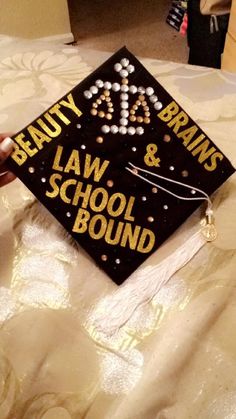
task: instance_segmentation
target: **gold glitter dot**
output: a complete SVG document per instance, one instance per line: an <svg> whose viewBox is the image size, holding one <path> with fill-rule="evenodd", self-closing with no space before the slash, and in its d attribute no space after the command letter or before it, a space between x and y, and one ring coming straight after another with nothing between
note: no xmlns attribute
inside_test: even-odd
<svg viewBox="0 0 236 419"><path fill-rule="evenodd" d="M143 110L144 108L144 111L149 111L149 107L148 106L144 106Z"/></svg>
<svg viewBox="0 0 236 419"><path fill-rule="evenodd" d="M183 170L181 174L182 174L183 177L188 177L188 173L189 174L187 170Z"/></svg>
<svg viewBox="0 0 236 419"><path fill-rule="evenodd" d="M137 118L137 122L142 123L143 121L143 117L139 116Z"/></svg>
<svg viewBox="0 0 236 419"><path fill-rule="evenodd" d="M147 105L147 102L146 101L142 101L142 103L141 103L143 107Z"/></svg>
<svg viewBox="0 0 236 419"><path fill-rule="evenodd" d="M135 102L137 106L140 106L141 105L141 101L139 100L138 100Z"/></svg>
<svg viewBox="0 0 236 419"><path fill-rule="evenodd" d="M132 114L129 118L131 122L135 122L136 121L136 117L133 115Z"/></svg>
<svg viewBox="0 0 236 419"><path fill-rule="evenodd" d="M105 115L106 119L111 120L112 119L112 115L109 113L108 113Z"/></svg>
<svg viewBox="0 0 236 419"><path fill-rule="evenodd" d="M135 110L131 109L130 112L131 115L134 115L135 114Z"/></svg>
<svg viewBox="0 0 236 419"><path fill-rule="evenodd" d="M113 107L113 104L111 103L109 103L107 104L108 108Z"/></svg>
<svg viewBox="0 0 236 419"><path fill-rule="evenodd" d="M97 108L98 106L98 104L94 102L92 105L93 108Z"/></svg>
<svg viewBox="0 0 236 419"><path fill-rule="evenodd" d="M145 98L143 95L139 95L138 99L142 102L143 100L144 102Z"/></svg>
<svg viewBox="0 0 236 419"><path fill-rule="evenodd" d="M132 171L134 174L138 174L138 170L134 168L133 167Z"/></svg>
<svg viewBox="0 0 236 419"><path fill-rule="evenodd" d="M101 95L101 100L105 100L105 95Z"/></svg>
<svg viewBox="0 0 236 419"><path fill-rule="evenodd" d="M112 180L108 180L107 183L108 188L109 187L113 187L114 183Z"/></svg>
<svg viewBox="0 0 236 419"><path fill-rule="evenodd" d="M106 256L105 254L101 256L101 260L103 261L107 261L108 259L107 254Z"/></svg>
<svg viewBox="0 0 236 419"><path fill-rule="evenodd" d="M137 105L133 105L133 109L136 110L138 109L138 106Z"/></svg>
<svg viewBox="0 0 236 419"><path fill-rule="evenodd" d="M147 117L151 116L150 115L150 112L147 112L146 110L145 115Z"/></svg>
<svg viewBox="0 0 236 419"><path fill-rule="evenodd" d="M99 143L103 143L103 137L100 136L96 138L96 142Z"/></svg>
<svg viewBox="0 0 236 419"><path fill-rule="evenodd" d="M114 112L114 108L109 108L109 112L112 113Z"/></svg>
<svg viewBox="0 0 236 419"><path fill-rule="evenodd" d="M150 119L147 117L144 118L144 123L147 124L151 123L150 122Z"/></svg>
<svg viewBox="0 0 236 419"><path fill-rule="evenodd" d="M103 96L110 96L110 94L109 90L104 90L103 94L105 95Z"/></svg>
<svg viewBox="0 0 236 419"><path fill-rule="evenodd" d="M154 218L151 216L150 216L146 219L150 222L154 222Z"/></svg>
<svg viewBox="0 0 236 419"><path fill-rule="evenodd" d="M95 116L96 114L97 116L97 112L98 113L96 109L92 108L90 112L91 114Z"/></svg>
<svg viewBox="0 0 236 419"><path fill-rule="evenodd" d="M98 115L100 118L104 118L105 116L105 112L104 111L100 111L99 110Z"/></svg>
<svg viewBox="0 0 236 419"><path fill-rule="evenodd" d="M157 193L158 191L159 190L155 187L152 188L152 193Z"/></svg>
<svg viewBox="0 0 236 419"><path fill-rule="evenodd" d="M122 79L122 84L128 85L126 84L128 84L128 80L129 79L126 78Z"/></svg>
<svg viewBox="0 0 236 419"><path fill-rule="evenodd" d="M110 97L106 97L106 99L105 99L107 103L111 102L111 98Z"/></svg>
<svg viewBox="0 0 236 419"><path fill-rule="evenodd" d="M165 142L170 142L171 140L171 139L170 135L166 134L165 134L163 139L164 139Z"/></svg>
<svg viewBox="0 0 236 419"><path fill-rule="evenodd" d="M101 104L102 102L102 100L101 99L97 99L96 102L97 104Z"/></svg>

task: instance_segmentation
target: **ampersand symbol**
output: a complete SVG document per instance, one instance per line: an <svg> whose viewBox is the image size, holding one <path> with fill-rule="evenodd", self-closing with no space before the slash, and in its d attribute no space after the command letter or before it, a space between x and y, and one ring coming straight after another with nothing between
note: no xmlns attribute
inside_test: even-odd
<svg viewBox="0 0 236 419"><path fill-rule="evenodd" d="M159 163L161 161L160 158L156 157L155 158L155 154L158 150L158 148L156 144L152 144L152 143L146 147L146 151L147 153L144 157L144 161L146 165L150 167L154 166L158 167L160 166Z"/></svg>

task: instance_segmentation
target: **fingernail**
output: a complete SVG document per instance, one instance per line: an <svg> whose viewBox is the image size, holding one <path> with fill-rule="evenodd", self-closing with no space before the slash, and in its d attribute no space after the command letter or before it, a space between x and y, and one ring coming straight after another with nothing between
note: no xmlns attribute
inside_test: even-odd
<svg viewBox="0 0 236 419"><path fill-rule="evenodd" d="M7 153L12 150L12 145L13 147L14 142L10 137L6 137L0 144L0 148L3 152Z"/></svg>

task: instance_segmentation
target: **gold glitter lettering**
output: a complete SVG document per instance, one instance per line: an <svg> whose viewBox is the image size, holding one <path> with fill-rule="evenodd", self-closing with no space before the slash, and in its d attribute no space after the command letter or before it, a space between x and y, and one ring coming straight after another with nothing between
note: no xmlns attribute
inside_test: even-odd
<svg viewBox="0 0 236 419"><path fill-rule="evenodd" d="M23 140L24 137L25 139L25 135L22 133L13 138L19 145L28 155L28 156L32 157L33 156L38 152L37 148L30 149L32 148L29 147L33 145L32 144L30 141Z"/></svg>
<svg viewBox="0 0 236 419"><path fill-rule="evenodd" d="M100 187L102 188L97 188L92 192L89 203L90 203L90 208L95 212L99 212L103 211L107 204L108 200L108 195L107 191L104 188ZM99 203L96 202L99 195L100 194L102 198L97 200L101 202Z"/></svg>
<svg viewBox="0 0 236 419"><path fill-rule="evenodd" d="M121 246L124 247L127 245L127 241L130 249L135 250L137 245L138 240L141 228L141 226L135 226L134 231L132 231L132 226L130 223L126 223L124 229L122 238L121 242Z"/></svg>
<svg viewBox="0 0 236 419"><path fill-rule="evenodd" d="M118 222L118 226L117 226L115 234L114 233L113 231L114 227L114 220L112 219L111 218L108 222L107 230L105 236L105 240L108 244L113 245L117 245L120 241L121 236L124 225L124 223L122 222ZM114 236L112 239L111 236L113 232Z"/></svg>
<svg viewBox="0 0 236 419"><path fill-rule="evenodd" d="M20 149L18 144L14 143L14 150L11 155L11 158L20 166L25 163L26 159L27 161L28 156L24 150Z"/></svg>
<svg viewBox="0 0 236 419"><path fill-rule="evenodd" d="M129 199L125 213L124 218L125 220L129 221L133 221L135 220L134 216L131 215L132 210L134 205L135 199L135 197L131 196Z"/></svg>
<svg viewBox="0 0 236 419"><path fill-rule="evenodd" d="M114 193L110 198L107 207L108 214L114 217L116 217L122 214L126 205L126 198L124 194L120 193ZM117 206L117 209L113 208ZM117 202L118 202L118 207L117 205Z"/></svg>
<svg viewBox="0 0 236 419"><path fill-rule="evenodd" d="M61 185L60 192L60 196L62 200L66 203L70 204L72 199L67 196L66 194L67 190L70 185L76 185L77 181L74 179L68 179Z"/></svg>
<svg viewBox="0 0 236 419"><path fill-rule="evenodd" d="M36 128L32 125L29 125L27 129L36 145L40 151L43 147L43 143L46 142L48 143L51 142L52 139L44 133L43 132Z"/></svg>
<svg viewBox="0 0 236 419"><path fill-rule="evenodd" d="M61 171L61 172L63 171L63 167L59 165L61 157L63 152L63 148L62 146L58 146L56 152L52 168L54 170Z"/></svg>
<svg viewBox="0 0 236 419"><path fill-rule="evenodd" d="M66 166L64 170L65 173L70 173L68 172L73 171L76 175L80 175L80 166L79 151L75 149L73 149L71 153L70 157Z"/></svg>
<svg viewBox="0 0 236 419"><path fill-rule="evenodd" d="M66 107L70 109L79 117L83 114L82 113L77 107L74 102L74 100L72 95L71 93L67 95L68 102L67 102L64 100L60 101L60 103L61 105Z"/></svg>
<svg viewBox="0 0 236 419"><path fill-rule="evenodd" d="M201 142L203 141L204 138L205 140L205 135L203 134L199 135L187 148L187 150L191 151L192 149Z"/></svg>
<svg viewBox="0 0 236 419"><path fill-rule="evenodd" d="M141 234L138 245L137 250L138 251L142 253L148 253L153 249L155 242L155 236L153 232L152 231L145 228L144 228Z"/></svg>
<svg viewBox="0 0 236 419"><path fill-rule="evenodd" d="M173 132L177 134L181 126L185 126L189 122L189 118L187 114L184 111L180 111L178 115L171 120L167 125L170 127L173 127Z"/></svg>
<svg viewBox="0 0 236 419"><path fill-rule="evenodd" d="M101 214L96 214L98 215L93 216L90 222L89 227L89 234L91 238L97 240L101 239L104 235L106 231L107 226L107 222L105 217ZM95 228L97 230L96 226L99 221L100 223L99 231L95 232Z"/></svg>
<svg viewBox="0 0 236 419"><path fill-rule="evenodd" d="M52 187L52 191L46 191L46 196L50 198L56 198L58 195L60 191L60 187L57 185L56 180L62 180L62 175L57 173L55 173L50 176L49 182Z"/></svg>
<svg viewBox="0 0 236 419"><path fill-rule="evenodd" d="M55 105L49 110L50 114L56 114L62 122L64 122L65 125L69 125L71 122L59 109L62 107L58 104Z"/></svg>
<svg viewBox="0 0 236 419"><path fill-rule="evenodd" d="M208 171L214 171L216 169L217 165L217 160L218 158L221 162L223 160L224 156L219 152L215 152L211 157L211 165L210 165L207 163L204 164L204 168Z"/></svg>
<svg viewBox="0 0 236 419"><path fill-rule="evenodd" d="M53 131L40 117L37 121L37 122L40 126L49 136L53 138L59 136L62 130L60 125L48 114L50 113L45 113L44 116L54 129Z"/></svg>
<svg viewBox="0 0 236 419"><path fill-rule="evenodd" d="M80 208L78 211L77 215L72 231L78 233L82 233L86 232L88 227L87 224L87 223L90 218L90 214L87 210Z"/></svg>
<svg viewBox="0 0 236 419"><path fill-rule="evenodd" d="M195 156L199 154L200 153L198 160L199 163L202 163L217 150L216 149L215 147L211 147L209 150L210 141L208 140L206 140L203 142L196 148L192 151L192 155Z"/></svg>
<svg viewBox="0 0 236 419"><path fill-rule="evenodd" d="M172 101L168 106L159 113L157 115L162 121L166 122L170 121L173 117L175 115L179 112L179 107L175 101Z"/></svg>
<svg viewBox="0 0 236 419"><path fill-rule="evenodd" d="M197 132L198 131L198 127L195 125L193 125L193 126L186 129L177 134L177 137L184 140L183 143L184 146L186 147L192 139Z"/></svg>
<svg viewBox="0 0 236 419"><path fill-rule="evenodd" d="M83 183L82 182L78 182L73 200L72 205L73 205L77 206L80 198L83 198L82 204L79 205L83 208L87 208L91 192L92 188L92 185L90 184L87 185L85 191L86 192L82 192Z"/></svg>
<svg viewBox="0 0 236 419"><path fill-rule="evenodd" d="M96 157L91 164L91 155L87 154L86 153L85 161L84 172L83 177L87 179L88 178L90 177L93 172L94 172L94 176L93 177L95 182L99 182L104 173L108 166L110 162L108 160L104 160L100 168L101 161L100 163L100 157Z"/></svg>

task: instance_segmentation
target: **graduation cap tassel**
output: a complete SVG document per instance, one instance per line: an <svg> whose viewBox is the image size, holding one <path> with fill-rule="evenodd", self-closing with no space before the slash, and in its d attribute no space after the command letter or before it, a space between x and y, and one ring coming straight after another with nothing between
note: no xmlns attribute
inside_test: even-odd
<svg viewBox="0 0 236 419"><path fill-rule="evenodd" d="M155 186L169 194L183 200L206 200L208 204L206 211L206 217L202 227L186 241L174 252L156 266L147 266L138 270L131 275L122 286L121 286L112 294L104 299L98 309L92 314L91 318L93 325L97 331L109 336L115 334L122 326L126 325L133 314L139 306L150 301L171 278L175 273L189 262L203 246L208 241L213 241L216 237L216 233L213 216L212 203L208 195L203 191L197 188L193 188L203 196L195 197L188 197L179 195L142 176L139 172L143 172L166 181L179 185L192 190L192 186L153 173L129 163L131 167L126 168L130 173Z"/></svg>

